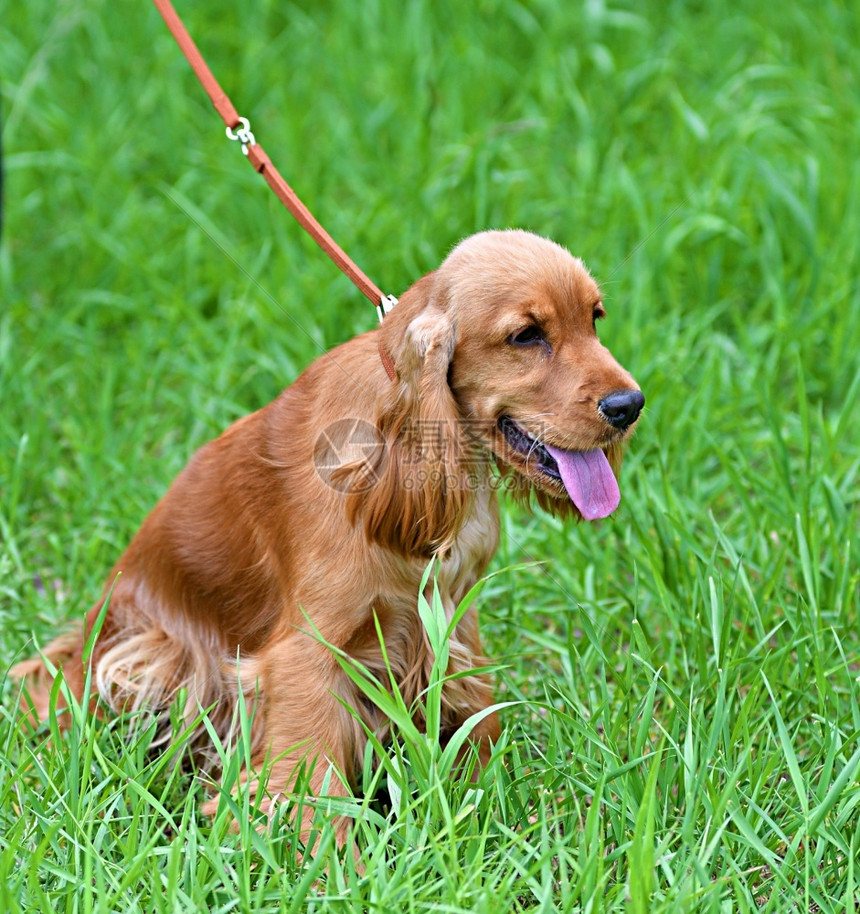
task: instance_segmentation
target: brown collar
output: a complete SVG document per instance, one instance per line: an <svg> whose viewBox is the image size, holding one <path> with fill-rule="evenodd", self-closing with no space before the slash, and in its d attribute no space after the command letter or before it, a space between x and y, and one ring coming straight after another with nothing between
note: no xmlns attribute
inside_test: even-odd
<svg viewBox="0 0 860 914"><path fill-rule="evenodd" d="M397 378L397 374L393 360L388 352L380 341L378 345L378 349L381 361L389 378L392 382L396 382Z"/></svg>

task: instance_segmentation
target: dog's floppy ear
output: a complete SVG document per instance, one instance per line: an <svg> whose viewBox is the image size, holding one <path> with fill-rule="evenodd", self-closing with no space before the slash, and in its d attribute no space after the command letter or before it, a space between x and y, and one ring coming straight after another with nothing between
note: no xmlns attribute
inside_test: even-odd
<svg viewBox="0 0 860 914"><path fill-rule="evenodd" d="M433 273L412 286L386 320L380 332L383 345L392 356L397 376L383 392L376 423L385 443L376 484L356 497L352 518L362 517L368 539L404 555L431 555L446 548L462 526L474 494L470 486L471 454L459 410L448 383L448 373L456 342L456 328L434 289Z"/></svg>

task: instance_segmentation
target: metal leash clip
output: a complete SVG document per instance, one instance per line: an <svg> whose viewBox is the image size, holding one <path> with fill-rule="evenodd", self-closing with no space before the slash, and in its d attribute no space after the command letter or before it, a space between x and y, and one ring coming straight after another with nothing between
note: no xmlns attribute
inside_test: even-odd
<svg viewBox="0 0 860 914"><path fill-rule="evenodd" d="M248 119L241 117L239 119L241 127L234 132L230 127L226 127L226 135L231 140L240 141L242 152L246 157L248 154L248 147L257 144L254 135L251 131Z"/></svg>
<svg viewBox="0 0 860 914"><path fill-rule="evenodd" d="M380 322L382 322L385 315L391 311L394 306L398 303L398 299L392 295L383 295L377 307L377 314L378 312Z"/></svg>

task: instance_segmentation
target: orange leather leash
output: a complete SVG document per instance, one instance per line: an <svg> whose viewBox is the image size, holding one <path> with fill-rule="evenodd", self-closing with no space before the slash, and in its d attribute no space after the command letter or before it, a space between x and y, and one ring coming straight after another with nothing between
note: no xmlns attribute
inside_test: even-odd
<svg viewBox="0 0 860 914"><path fill-rule="evenodd" d="M264 150L256 141L247 119L240 117L230 100L221 88L169 0L152 0L227 128L226 132L229 139L239 141L244 154L299 223L337 266L376 307L380 320L398 302L394 296L384 294L335 242L279 173ZM387 374L393 380L397 379L394 365L388 353L380 345L380 355Z"/></svg>

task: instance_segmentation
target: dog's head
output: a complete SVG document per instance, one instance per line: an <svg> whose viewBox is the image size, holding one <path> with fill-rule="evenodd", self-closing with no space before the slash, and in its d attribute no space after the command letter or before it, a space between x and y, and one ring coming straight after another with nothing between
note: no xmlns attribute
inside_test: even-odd
<svg viewBox="0 0 860 914"><path fill-rule="evenodd" d="M618 507L619 493L616 478L624 446L636 423L645 400L634 380L599 341L595 324L605 313L599 289L581 262L555 243L523 231L493 231L472 236L456 247L440 267L410 288L380 328L381 343L393 358L397 374L378 420L389 445L388 485L403 488L401 493L378 486L379 504L369 512L369 533L391 545L397 540L411 549L439 548L458 531L480 461L490 455L520 494L533 493L548 510L590 519L605 517ZM411 459L411 486L403 462L406 455Z"/></svg>

